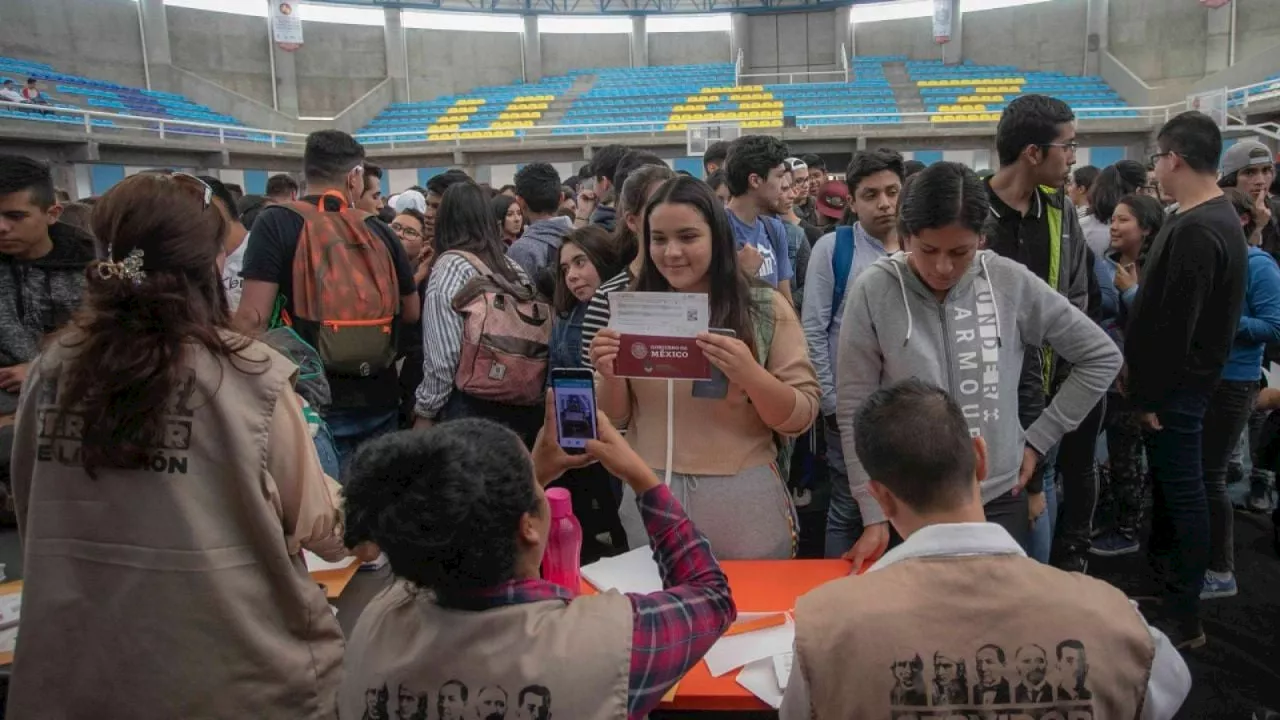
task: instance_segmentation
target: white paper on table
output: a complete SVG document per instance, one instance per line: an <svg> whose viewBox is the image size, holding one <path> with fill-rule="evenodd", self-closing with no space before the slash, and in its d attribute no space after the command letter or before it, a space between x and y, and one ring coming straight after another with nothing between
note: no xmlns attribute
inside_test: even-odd
<svg viewBox="0 0 1280 720"><path fill-rule="evenodd" d="M793 652L789 652L784 654L776 655L772 658L777 681L779 686L784 689L787 687L792 670L793 660Z"/></svg>
<svg viewBox="0 0 1280 720"><path fill-rule="evenodd" d="M785 624L747 633L720 638L707 653L705 658L711 675L715 677L721 676L737 668L762 659L771 659L768 664L771 676L773 672L771 658L775 655L793 652L795 633L794 622L788 617Z"/></svg>
<svg viewBox="0 0 1280 720"><path fill-rule="evenodd" d="M20 617L20 613L22 592L0 596L0 628L7 628L16 626Z"/></svg>
<svg viewBox="0 0 1280 720"><path fill-rule="evenodd" d="M736 677L736 682L775 710L779 709L783 698L783 689L778 682L774 666L773 658L767 657L746 665Z"/></svg>
<svg viewBox="0 0 1280 720"><path fill-rule="evenodd" d="M609 295L610 309L610 328L622 334L691 338L709 329L709 312L708 295L701 293L637 292L614 292Z"/></svg>
<svg viewBox="0 0 1280 720"><path fill-rule="evenodd" d="M16 626L0 631L0 652L6 652L11 653L15 650L18 631L18 627Z"/></svg>
<svg viewBox="0 0 1280 720"><path fill-rule="evenodd" d="M349 556L337 562L330 562L325 560L308 550L303 549L304 559L309 573L332 570L336 570L348 567L353 563L357 562L357 558L353 556Z"/></svg>
<svg viewBox="0 0 1280 720"><path fill-rule="evenodd" d="M663 585L659 569L652 556L652 550L646 545L617 556L605 558L581 568L581 575L599 591L616 590L621 593L637 593L641 594L662 591Z"/></svg>

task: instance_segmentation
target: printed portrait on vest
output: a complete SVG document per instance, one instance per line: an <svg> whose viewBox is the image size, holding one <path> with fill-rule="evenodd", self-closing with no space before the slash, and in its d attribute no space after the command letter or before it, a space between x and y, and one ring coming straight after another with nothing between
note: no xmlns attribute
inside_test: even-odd
<svg viewBox="0 0 1280 720"><path fill-rule="evenodd" d="M1015 702L1020 703L1052 703L1054 699L1053 687L1047 682L1047 653L1040 645L1030 644L1019 648L1015 656L1015 666L1020 679L1015 691Z"/></svg>
<svg viewBox="0 0 1280 720"><path fill-rule="evenodd" d="M965 667L964 661L960 655L940 652L935 652L933 659L933 667L932 706L968 705L969 700Z"/></svg>
<svg viewBox="0 0 1280 720"><path fill-rule="evenodd" d="M388 709L389 695L389 689L385 683L381 688L370 688L365 691L366 708L362 720L391 720Z"/></svg>
<svg viewBox="0 0 1280 720"><path fill-rule="evenodd" d="M395 720L427 720L429 707L429 697L426 693L420 696L415 694L403 684L398 688Z"/></svg>
<svg viewBox="0 0 1280 720"><path fill-rule="evenodd" d="M1069 639L1058 644L1056 650L1059 678L1057 694L1058 700L1092 700L1092 694L1086 687L1088 667L1084 645L1079 640Z"/></svg>
<svg viewBox="0 0 1280 720"><path fill-rule="evenodd" d="M1005 651L995 644L986 644L976 652L975 665L979 680L973 687L973 704L981 705L1007 704L1011 702L1011 692L1010 683L1006 676L1007 670Z"/></svg>
<svg viewBox="0 0 1280 720"><path fill-rule="evenodd" d="M549 689L540 685L532 685L524 688L518 693L517 715L516 720L548 720L551 716L551 694Z"/></svg>
<svg viewBox="0 0 1280 720"><path fill-rule="evenodd" d="M476 710L475 714L478 720L505 720L508 702L508 693L499 686L485 686L478 692L476 699Z"/></svg>
<svg viewBox="0 0 1280 720"><path fill-rule="evenodd" d="M908 659L896 660L891 667L895 678L895 684L891 692L890 704L897 706L926 706L928 703L923 670L923 662L918 652Z"/></svg>
<svg viewBox="0 0 1280 720"><path fill-rule="evenodd" d="M464 720L468 695L467 686L458 680L450 680L440 687L437 703L437 717L441 720Z"/></svg>

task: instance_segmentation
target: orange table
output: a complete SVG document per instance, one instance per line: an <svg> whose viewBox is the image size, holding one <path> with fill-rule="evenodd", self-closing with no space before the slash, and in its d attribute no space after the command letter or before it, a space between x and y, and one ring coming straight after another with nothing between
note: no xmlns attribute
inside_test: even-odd
<svg viewBox="0 0 1280 720"><path fill-rule="evenodd" d="M797 597L826 582L849 574L851 563L841 560L796 560L792 561L727 561L720 563L726 574L739 612L779 612L793 609ZM735 682L736 670L717 678L711 676L705 662L700 662L679 682L673 702L663 702L662 709L734 711L750 711L770 710L768 706ZM594 591L584 580L584 591Z"/></svg>

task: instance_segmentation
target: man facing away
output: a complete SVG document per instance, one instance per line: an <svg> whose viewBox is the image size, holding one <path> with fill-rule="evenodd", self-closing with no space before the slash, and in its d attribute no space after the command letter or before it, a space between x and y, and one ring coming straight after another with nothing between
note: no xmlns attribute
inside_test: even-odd
<svg viewBox="0 0 1280 720"><path fill-rule="evenodd" d="M975 657L978 680L973 694L931 691L930 705L951 707L950 715L966 715L992 703L1036 704L1023 712L1039 714L1050 704L1066 718L1074 711L1096 718L1171 718L1191 688L1188 668L1163 633L1150 627L1122 593L1104 582L1032 561L1001 526L985 522L979 484L986 472L986 446L982 437L971 437L963 413L946 391L914 378L877 391L861 406L852 428L860 456L871 477L871 490L895 529L906 539L863 574L833 581L801 597L796 604L795 662L779 715L782 720L893 716L902 704L895 693L894 663L905 655L954 664L957 657ZM1088 650L1090 665L1050 684L1047 647ZM934 668L924 674L948 676L947 668ZM1053 693L1055 684L1073 692Z"/></svg>
<svg viewBox="0 0 1280 720"><path fill-rule="evenodd" d="M1204 417L1236 336L1247 283L1247 245L1238 215L1217 184L1217 171L1222 141L1218 125L1205 114L1193 111L1174 116L1157 134L1158 151L1152 157L1158 182L1177 201L1178 209L1165 223L1148 254L1126 334L1127 391L1147 434L1147 458L1153 480L1154 508L1150 553L1162 596L1162 618L1155 619L1179 648L1197 648L1207 642L1199 618L1199 601L1211 548L1210 518L1205 486L1205 461L1226 464L1221 452L1203 453Z"/></svg>

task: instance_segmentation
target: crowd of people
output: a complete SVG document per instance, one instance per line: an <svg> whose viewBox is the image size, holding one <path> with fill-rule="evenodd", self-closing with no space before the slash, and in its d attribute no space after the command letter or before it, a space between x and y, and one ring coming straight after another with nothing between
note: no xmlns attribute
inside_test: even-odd
<svg viewBox="0 0 1280 720"><path fill-rule="evenodd" d="M570 179L545 162L522 165L510 186L494 189L455 169L383 198L381 172L349 134L320 130L307 138L301 182L275 175L259 197L209 178L156 170L123 179L70 223L44 163L0 155L0 411L11 506L25 551L24 602L9 701L11 717L193 717L490 718L643 717L733 623L737 610L719 561L824 556L852 561L852 576L817 589L796 603L796 662L782 717L854 717L922 707L1090 708L1093 717L1172 717L1191 685L1179 652L1205 645L1199 602L1235 594L1231 497L1253 512L1273 509L1280 401L1263 386L1268 345L1280 342L1280 251L1273 153L1254 140L1227 149L1212 119L1189 111L1161 127L1149 162L1075 168L1076 118L1063 101L1033 94L1011 101L997 126L998 171L981 173L951 161L925 167L888 148L856 152L842 179L774 137L753 134L707 148L705 181L673 170L649 150L607 145ZM696 341L724 384L620 377L610 295L618 291L706 294L712 329ZM545 487L567 486L585 530L584 559L651 545L666 588L661 593L581 596L539 578L550 522ZM327 559L386 556L397 581L367 606L347 639L299 557L303 548ZM575 455L559 447L548 376L559 368L594 373L600 436ZM1121 590L1087 575L1089 557L1138 553L1150 510L1151 586L1124 590L1161 601L1137 612Z"/></svg>

